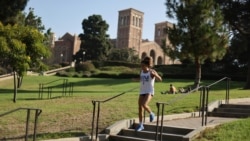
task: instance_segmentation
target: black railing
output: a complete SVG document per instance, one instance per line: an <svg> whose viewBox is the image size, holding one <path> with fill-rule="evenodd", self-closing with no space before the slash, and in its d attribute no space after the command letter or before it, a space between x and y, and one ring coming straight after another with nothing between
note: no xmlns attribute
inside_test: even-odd
<svg viewBox="0 0 250 141"><path fill-rule="evenodd" d="M97 140L98 136L99 124L98 125L99 121L100 111L101 107L100 107L101 105L99 104L107 102L120 96L126 94L124 93L130 92L138 88L138 87L134 88L133 88L129 90L116 95L112 97L105 100L99 101L101 100L93 100L92 102L93 106L93 110L92 125L91 137L91 141L93 141ZM94 126L95 128L95 139L94 136ZM97 110L96 112L96 108L97 106ZM97 111L97 115L95 115L96 113ZM96 123L95 121L96 119Z"/></svg>
<svg viewBox="0 0 250 141"><path fill-rule="evenodd" d="M203 86L201 86L199 87L194 89L178 96L171 100L172 101L166 102L156 102L157 110L157 114L156 129L155 140L158 141L159 135L160 137L160 141L162 140L163 127L164 115L164 111L165 105L171 105L184 98L191 93L195 91L199 90L203 88ZM161 110L161 122L160 127L159 126L160 108ZM159 127L161 130L159 132Z"/></svg>
<svg viewBox="0 0 250 141"><path fill-rule="evenodd" d="M231 79L227 77L225 77L209 85L205 86L201 86L192 90L188 92L184 95L181 95L175 98L168 102L158 102L156 103L157 109L157 120L156 127L155 140L158 141L158 137L159 138L160 138L159 140L162 141L163 126L164 116L164 111L165 105L170 105L182 99L191 93L198 90L200 91L200 105L199 116L202 116L202 126L206 125L207 123L207 118L208 114L207 113L208 107L209 91L212 86L222 81L227 80L226 87L226 92L225 103L229 103L229 97L230 97L229 93L230 85L230 81ZM161 110L161 123L160 127L159 126L160 108ZM161 130L159 132L159 127Z"/></svg>
<svg viewBox="0 0 250 141"><path fill-rule="evenodd" d="M70 97L70 95L73 95L73 83L69 83L68 80L69 79L57 79L59 80L55 80L47 83L40 83L39 86L38 98L41 99L43 99L43 94L45 89L46 90L47 88L48 99L52 97L52 89L55 88L62 88L62 96L66 96L68 91ZM60 87L58 86L54 86L50 84L54 83L59 81L62 81L62 83ZM67 90L68 86L69 88L67 92Z"/></svg>
<svg viewBox="0 0 250 141"><path fill-rule="evenodd" d="M27 110L26 124L25 137L25 141L28 141L28 133L29 129L30 115L31 110L35 111L35 118L34 122L33 137L33 141L37 140L36 139L36 134L37 126L38 118L42 111L41 109L29 108L18 108L13 110L12 110L8 112L1 114L0 113L0 117L2 117L10 114L20 110Z"/></svg>
<svg viewBox="0 0 250 141"><path fill-rule="evenodd" d="M201 92L200 97L200 106L201 110L200 109L199 115L200 117L200 112L201 112L202 122L202 126L206 126L207 124L207 119L208 113L207 115L208 109L209 96L209 92L211 88L211 87L225 80L226 80L226 89L225 100L225 104L228 104L229 103L230 93L229 94L230 88L230 84L231 78L225 77L211 84L206 86L203 88L203 92Z"/></svg>
<svg viewBox="0 0 250 141"><path fill-rule="evenodd" d="M219 83L225 80L226 80L226 90L225 103L228 104L229 102L230 92L229 94L230 88L230 86L231 78L227 77L225 77L207 86L209 91L210 89L213 85L214 85Z"/></svg>

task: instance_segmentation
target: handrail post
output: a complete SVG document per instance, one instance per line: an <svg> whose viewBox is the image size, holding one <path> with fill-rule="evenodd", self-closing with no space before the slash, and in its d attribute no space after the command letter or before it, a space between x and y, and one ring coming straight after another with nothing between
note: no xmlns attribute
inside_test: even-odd
<svg viewBox="0 0 250 141"><path fill-rule="evenodd" d="M38 99L40 99L41 91L41 83L39 83L39 88L38 95Z"/></svg>
<svg viewBox="0 0 250 141"><path fill-rule="evenodd" d="M41 99L43 99L44 86L43 82L42 84L42 88Z"/></svg>
<svg viewBox="0 0 250 141"><path fill-rule="evenodd" d="M158 129L159 125L159 113L160 109L159 106L160 108L159 104L160 105L157 101L156 105L157 107L157 119L156 128L155 141L159 140L158 139L158 137L159 127Z"/></svg>
<svg viewBox="0 0 250 141"><path fill-rule="evenodd" d="M201 87L200 90L200 101L199 105L200 103L199 108L199 117L201 117L201 113L202 103L203 89Z"/></svg>
<svg viewBox="0 0 250 141"><path fill-rule="evenodd" d="M206 88L202 87L202 126L204 126L204 118L205 104L205 89Z"/></svg>
<svg viewBox="0 0 250 141"><path fill-rule="evenodd" d="M64 80L66 81L65 84L65 88L64 92L65 94L63 95L67 96L67 91L68 83L68 79Z"/></svg>
<svg viewBox="0 0 250 141"><path fill-rule="evenodd" d="M205 125L207 125L208 109L208 105L209 93L209 87L206 87L205 91L206 97L206 107L205 105L206 109L204 110L206 110L205 119Z"/></svg>
<svg viewBox="0 0 250 141"><path fill-rule="evenodd" d="M98 108L97 115L96 128L96 138L95 138L97 141L98 135L99 126L99 122L100 108L100 101L98 101Z"/></svg>
<svg viewBox="0 0 250 141"><path fill-rule="evenodd" d="M34 126L33 137L33 141L37 140L36 139L36 135L37 125L39 113L38 114L38 109L36 109L35 112L35 117Z"/></svg>
<svg viewBox="0 0 250 141"><path fill-rule="evenodd" d="M96 108L96 101L92 101L93 106L93 110L92 121L92 126L91 137L91 141L93 141L94 127L95 116L96 110L95 112Z"/></svg>
<svg viewBox="0 0 250 141"><path fill-rule="evenodd" d="M26 128L25 137L25 141L28 141L28 133L29 125L30 113L30 109L27 109L27 113L26 124Z"/></svg>
<svg viewBox="0 0 250 141"><path fill-rule="evenodd" d="M161 117L162 115L161 120L161 128L160 137L160 141L162 141L162 138L163 128L164 114L164 110L165 104L162 104L162 108Z"/></svg>
<svg viewBox="0 0 250 141"><path fill-rule="evenodd" d="M159 128L159 122L160 108L161 106L161 122L160 129L161 127L160 134L160 141L162 141L163 126L164 116L164 109L165 105L166 104L162 103L157 102L156 104L157 108L157 119L156 130L155 137L155 141L158 141L159 136L158 138Z"/></svg>
<svg viewBox="0 0 250 141"><path fill-rule="evenodd" d="M73 82L69 83L69 90L68 93L69 91L69 96L73 96L73 83L71 83Z"/></svg>

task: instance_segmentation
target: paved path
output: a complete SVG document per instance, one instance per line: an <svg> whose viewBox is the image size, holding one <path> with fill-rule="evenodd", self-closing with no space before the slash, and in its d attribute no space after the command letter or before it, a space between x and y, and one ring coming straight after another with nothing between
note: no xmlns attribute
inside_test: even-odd
<svg viewBox="0 0 250 141"><path fill-rule="evenodd" d="M191 118L181 118L169 120L165 120L164 123L165 126L173 126L184 127L197 129L196 128L202 127L202 118L200 117L195 117ZM238 118L220 117L207 117L207 125L205 126L213 126L221 124L228 122L234 121L240 119ZM250 98L245 98L243 99L231 99L229 103L233 104L237 104L250 105Z"/></svg>
<svg viewBox="0 0 250 141"><path fill-rule="evenodd" d="M164 122L164 126L184 127L185 127L193 129L197 129L202 127L202 119L201 117L185 118L184 118L182 114L179 114L179 115L171 117L171 118L176 117L180 117L178 118L166 120ZM228 122L234 121L239 119L240 118L236 118L212 117L208 117L207 120L207 125L205 126L214 126ZM243 104L250 105L250 98L246 98L244 99L235 99L229 102L230 103ZM79 138L63 138L65 139L61 139L45 140L48 141L79 141ZM151 122L153 123L147 123L150 124L156 124L156 122ZM171 114L170 116L172 116Z"/></svg>
<svg viewBox="0 0 250 141"><path fill-rule="evenodd" d="M202 119L201 117L197 117L195 118L189 118L181 119L177 119L166 121L164 121L164 125L167 126L172 126L183 127L196 129L197 128L202 127ZM207 126L212 126L228 122L233 121L238 119L236 118L229 118L213 117L208 117L207 120Z"/></svg>

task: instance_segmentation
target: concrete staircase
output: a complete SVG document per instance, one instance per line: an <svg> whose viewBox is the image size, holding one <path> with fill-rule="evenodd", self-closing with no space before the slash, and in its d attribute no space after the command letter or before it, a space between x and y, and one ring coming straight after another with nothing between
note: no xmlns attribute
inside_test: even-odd
<svg viewBox="0 0 250 141"><path fill-rule="evenodd" d="M217 108L213 108L215 109L211 112L208 112L208 116L221 117L228 117L241 118L245 118L250 117L250 105L234 104L222 104Z"/></svg>
<svg viewBox="0 0 250 141"><path fill-rule="evenodd" d="M155 141L156 135L155 137L156 130L156 126L151 124L144 124L144 130L140 131L135 131L135 128L133 128L138 126L137 122L136 124L135 122L134 125L130 128L126 129L122 129L118 134L109 136L109 141ZM193 129L178 127L164 126L163 129L162 140L173 141L185 141L184 136L188 134L194 130L195 129ZM158 135L158 139L160 139L160 132Z"/></svg>

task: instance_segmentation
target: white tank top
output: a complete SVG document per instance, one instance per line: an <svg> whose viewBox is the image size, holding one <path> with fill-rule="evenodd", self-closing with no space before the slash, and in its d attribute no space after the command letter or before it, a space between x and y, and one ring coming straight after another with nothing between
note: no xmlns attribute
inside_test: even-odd
<svg viewBox="0 0 250 141"><path fill-rule="evenodd" d="M152 79L151 74L149 70L147 73L145 73L142 71L141 70L140 77L140 94L149 94L154 95L154 86L155 78L154 76Z"/></svg>

